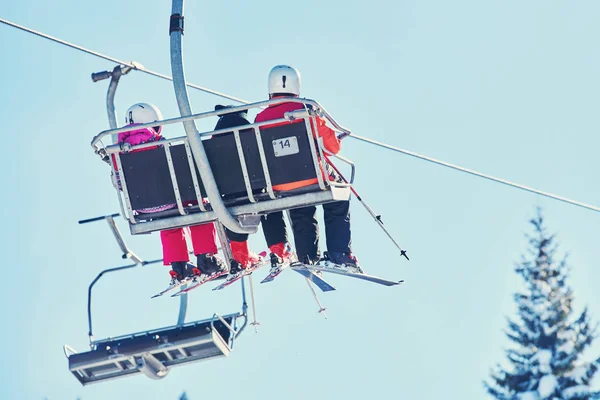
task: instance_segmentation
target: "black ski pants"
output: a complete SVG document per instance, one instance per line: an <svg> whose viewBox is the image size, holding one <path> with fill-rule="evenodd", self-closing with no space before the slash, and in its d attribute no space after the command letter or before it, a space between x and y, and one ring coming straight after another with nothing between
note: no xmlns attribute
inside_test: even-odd
<svg viewBox="0 0 600 400"><path fill-rule="evenodd" d="M296 252L300 261L304 262L307 256L312 261L316 261L320 258L319 247L319 230L315 206L311 206L302 208L290 210L290 215L294 237ZM349 209L350 203L348 200L329 203L323 205L327 250L330 252L350 252L351 240L350 218Z"/></svg>
<svg viewBox="0 0 600 400"><path fill-rule="evenodd" d="M261 223L265 239L269 247L275 244L281 243L285 243L288 241L285 221L282 212L275 212L262 217L261 219ZM229 240L240 242L248 240L248 234L241 234L233 232L226 228L226 233Z"/></svg>

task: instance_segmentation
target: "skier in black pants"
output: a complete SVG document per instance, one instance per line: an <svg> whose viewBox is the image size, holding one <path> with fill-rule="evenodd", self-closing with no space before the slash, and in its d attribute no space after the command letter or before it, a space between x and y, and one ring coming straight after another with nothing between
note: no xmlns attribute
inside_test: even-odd
<svg viewBox="0 0 600 400"><path fill-rule="evenodd" d="M338 201L323 205L326 234L327 250L326 258L333 263L345 267L352 272L362 273L357 259L351 251L351 239L349 201ZM281 102L272 104L257 115L255 122L263 122L283 118L286 112L297 110L305 107L300 103L285 101L289 98L299 97L300 91L300 74L295 68L285 65L277 65L270 71L268 79L269 99L281 99ZM303 263L313 264L319 261L319 233L315 206L289 210L292 223L298 260ZM316 116L315 123L311 122L312 129L314 136L322 139L324 148L332 154L336 154L340 151L341 143L333 130L327 126L324 119ZM274 190L283 191L293 190L315 184L319 181L316 178L272 186ZM337 180L336 174L327 167L327 171L321 171L324 179ZM264 128L280 126L285 124L302 123L302 120L287 122L280 122L270 125L263 126Z"/></svg>
<svg viewBox="0 0 600 400"><path fill-rule="evenodd" d="M275 212L262 217L261 222L265 239L271 252L271 259L275 260L275 264L285 261L291 257L291 249L288 243L286 226L282 212ZM230 243L234 260L240 264L242 268L246 267L257 262L259 258L256 254L249 250L247 240L249 234L239 234L226 229L226 233ZM249 124L246 111L240 111L222 115L216 125L214 130L226 129ZM216 111L231 107L229 106L218 105L214 107Z"/></svg>

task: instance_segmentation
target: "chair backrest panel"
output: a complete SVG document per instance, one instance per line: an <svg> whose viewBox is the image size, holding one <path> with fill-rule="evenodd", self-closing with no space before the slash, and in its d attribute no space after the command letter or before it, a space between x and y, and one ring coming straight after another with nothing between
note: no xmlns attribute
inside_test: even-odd
<svg viewBox="0 0 600 400"><path fill-rule="evenodd" d="M316 178L316 174L305 123L303 120L295 123L266 128L261 128L261 136L266 157L272 184L277 185L292 182ZM290 138L295 138L298 149L298 153L286 154L289 149L294 147L294 143L287 142L294 140Z"/></svg>
<svg viewBox="0 0 600 400"><path fill-rule="evenodd" d="M272 184L275 185L316 178L314 163L309 141L305 123L300 122L267 128L261 128L260 132L267 164ZM120 154L123 169L122 174L126 182L132 209L136 210L176 203L175 195L164 147L160 146L146 150ZM202 141L219 190L222 197L245 197L247 192L237 148L233 133L225 133ZM251 188L256 193L264 190L267 186L254 129L245 129L239 132ZM185 204L197 200L187 154L184 144L170 145L170 150L181 200ZM197 167L194 163L194 169L201 191L202 197L207 197Z"/></svg>
<svg viewBox="0 0 600 400"><path fill-rule="evenodd" d="M235 196L243 196L247 193L239 156L233 133L227 133L216 135L210 139L203 141L205 150L221 195L226 197ZM253 129L240 130L240 141L242 146L249 178L251 186L253 191L261 190L266 187L266 182L260 158L255 134Z"/></svg>

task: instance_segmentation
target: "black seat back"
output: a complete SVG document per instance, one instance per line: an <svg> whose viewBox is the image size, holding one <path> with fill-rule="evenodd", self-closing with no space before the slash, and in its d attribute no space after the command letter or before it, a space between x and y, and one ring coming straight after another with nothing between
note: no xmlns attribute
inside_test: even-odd
<svg viewBox="0 0 600 400"><path fill-rule="evenodd" d="M315 178L316 174L305 123L301 122L260 129L261 138L272 184L276 185ZM121 154L122 174L126 182L131 205L134 210L175 203L175 194L163 145L152 149ZM247 193L237 149L233 133L225 133L203 141L205 150L221 195L225 198L247 197ZM245 129L239 132L252 191L257 192L264 191L267 186L255 134L253 129ZM184 203L197 200L188 159L184 144L169 146L181 198ZM196 166L194 171L200 184L202 196L206 198L206 193Z"/></svg>
<svg viewBox="0 0 600 400"><path fill-rule="evenodd" d="M309 142L309 139L304 119L294 123L267 128L261 128L261 136L266 157L272 184L277 185L316 178L317 177ZM294 147L294 138L297 145L298 151L289 155Z"/></svg>

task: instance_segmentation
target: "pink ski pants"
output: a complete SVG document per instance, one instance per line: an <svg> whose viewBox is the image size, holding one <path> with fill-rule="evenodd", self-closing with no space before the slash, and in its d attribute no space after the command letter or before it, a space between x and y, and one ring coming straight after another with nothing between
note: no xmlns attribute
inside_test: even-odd
<svg viewBox="0 0 600 400"><path fill-rule="evenodd" d="M163 261L164 265L169 265L173 262L185 262L189 261L188 249L184 232L184 228L189 230L195 255L210 253L217 254L216 231L213 223L206 224L161 231L160 234L163 251Z"/></svg>

